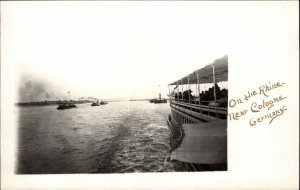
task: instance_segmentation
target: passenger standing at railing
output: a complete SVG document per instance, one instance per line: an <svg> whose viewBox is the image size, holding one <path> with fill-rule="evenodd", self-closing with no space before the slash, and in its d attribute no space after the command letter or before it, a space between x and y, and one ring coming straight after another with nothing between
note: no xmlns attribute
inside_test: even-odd
<svg viewBox="0 0 300 190"><path fill-rule="evenodd" d="M178 96L179 100L180 102L182 99L182 93L180 91Z"/></svg>
<svg viewBox="0 0 300 190"><path fill-rule="evenodd" d="M203 92L203 91L201 92L200 96L201 102L202 100L205 101L213 101L214 99L214 87L212 87L208 89L208 91ZM219 85L218 87L218 84L215 85L216 89L216 100L219 100L223 98L227 98L228 91L225 89L224 88L221 92Z"/></svg>
<svg viewBox="0 0 300 190"><path fill-rule="evenodd" d="M192 90L187 90L183 92L183 99L185 102L189 102L189 99L194 99L194 98L191 93L192 93Z"/></svg>

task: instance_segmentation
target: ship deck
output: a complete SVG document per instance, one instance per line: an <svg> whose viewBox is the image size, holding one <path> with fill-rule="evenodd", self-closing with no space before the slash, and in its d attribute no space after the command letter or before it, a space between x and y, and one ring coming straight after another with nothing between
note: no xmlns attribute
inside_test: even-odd
<svg viewBox="0 0 300 190"><path fill-rule="evenodd" d="M216 121L216 119L219 119L226 120L227 116L227 108L214 106L204 105L194 101L194 102L187 103L189 102L183 102L182 100L174 99L170 99L170 107L177 111L181 112L181 114L186 116L187 117L191 117L190 120L196 120L193 122L197 123L199 121ZM205 103L209 104L206 102L205 102Z"/></svg>
<svg viewBox="0 0 300 190"><path fill-rule="evenodd" d="M176 160L184 162L199 164L212 164L227 163L227 120L219 120L215 121L206 123L184 124L182 125L185 135L180 145L177 149L172 152L171 156L171 160Z"/></svg>

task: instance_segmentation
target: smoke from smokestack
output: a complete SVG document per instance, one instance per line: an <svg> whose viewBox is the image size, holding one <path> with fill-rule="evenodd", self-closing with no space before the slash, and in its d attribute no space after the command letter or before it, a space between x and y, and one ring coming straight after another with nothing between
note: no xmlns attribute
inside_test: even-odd
<svg viewBox="0 0 300 190"><path fill-rule="evenodd" d="M18 91L19 95L19 102L43 101L46 100L57 100L58 97L65 98L67 97L67 94L62 94L58 87L54 87L51 83L41 78L34 77L31 75L25 74L20 78Z"/></svg>

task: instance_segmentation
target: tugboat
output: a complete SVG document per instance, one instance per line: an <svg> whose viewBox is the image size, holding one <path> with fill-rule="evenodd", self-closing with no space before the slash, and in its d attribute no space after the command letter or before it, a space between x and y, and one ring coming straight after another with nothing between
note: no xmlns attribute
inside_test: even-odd
<svg viewBox="0 0 300 190"><path fill-rule="evenodd" d="M163 98L161 98L161 93L159 93L159 98L158 99L156 98L150 99L149 102L152 103L156 104L163 103L167 103L167 100ZM160 85L159 86L160 88Z"/></svg>
<svg viewBox="0 0 300 190"><path fill-rule="evenodd" d="M177 161L181 166L181 171L227 171L227 117L228 91L225 87L221 90L217 83L221 82L226 85L228 81L228 59L227 55L200 69L199 69L184 77L170 84L169 85L169 98L171 113L167 115L166 120L170 133L170 157L167 159ZM205 86L212 83L212 87L205 91L200 92L200 85ZM192 95L191 84L196 89L196 93ZM183 90L183 86L188 86L188 90Z"/></svg>
<svg viewBox="0 0 300 190"><path fill-rule="evenodd" d="M61 110L66 109L76 108L77 106L73 103L72 102L70 95L70 91L68 91L70 101L68 102L59 103L57 109L57 110Z"/></svg>
<svg viewBox="0 0 300 190"><path fill-rule="evenodd" d="M157 99L152 99L152 102L155 104L163 103L167 103L167 100L163 98L161 98L161 93L159 93L159 98Z"/></svg>
<svg viewBox="0 0 300 190"><path fill-rule="evenodd" d="M98 98L97 101L92 103L91 106L100 106Z"/></svg>
<svg viewBox="0 0 300 190"><path fill-rule="evenodd" d="M106 101L101 100L100 103L100 105L105 105L109 103Z"/></svg>
<svg viewBox="0 0 300 190"><path fill-rule="evenodd" d="M61 110L66 109L74 108L78 107L74 104L70 103L62 103L58 105L57 110Z"/></svg>

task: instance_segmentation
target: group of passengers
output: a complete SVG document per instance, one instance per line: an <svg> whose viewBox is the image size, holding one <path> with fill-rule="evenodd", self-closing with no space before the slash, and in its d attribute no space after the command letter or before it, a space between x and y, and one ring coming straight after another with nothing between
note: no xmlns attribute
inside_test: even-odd
<svg viewBox="0 0 300 190"><path fill-rule="evenodd" d="M200 95L200 99L201 103L206 104L207 104L210 102L215 100L214 93L214 88L216 88L216 98L217 102L216 102L219 107L227 107L228 91L227 89L223 89L221 90L217 83L216 85L210 88L206 91L202 91L197 98L196 97L192 95L192 90L187 90L182 93L182 92L175 93L174 96L175 99L181 101L185 102L189 102L194 103L198 101L199 103L199 97Z"/></svg>

